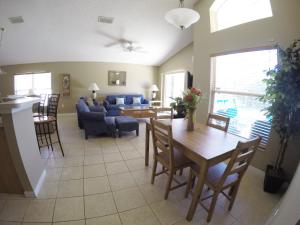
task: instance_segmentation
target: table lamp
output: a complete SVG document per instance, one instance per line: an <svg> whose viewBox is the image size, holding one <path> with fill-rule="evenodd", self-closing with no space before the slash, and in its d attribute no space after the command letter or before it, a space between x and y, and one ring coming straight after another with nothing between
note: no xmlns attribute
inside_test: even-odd
<svg viewBox="0 0 300 225"><path fill-rule="evenodd" d="M95 83L91 83L88 89L90 91L92 91L93 100L95 100L97 96L97 95L96 91L100 90L97 84Z"/></svg>
<svg viewBox="0 0 300 225"><path fill-rule="evenodd" d="M155 100L156 96L156 95L159 90L156 84L153 84L150 89L152 93L152 100Z"/></svg>

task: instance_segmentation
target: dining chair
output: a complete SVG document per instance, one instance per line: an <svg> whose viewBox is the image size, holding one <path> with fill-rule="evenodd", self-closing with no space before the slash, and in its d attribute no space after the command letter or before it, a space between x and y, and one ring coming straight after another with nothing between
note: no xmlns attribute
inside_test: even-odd
<svg viewBox="0 0 300 225"><path fill-rule="evenodd" d="M207 126L209 126L223 131L227 132L228 130L230 119L230 118L223 116L215 114L209 113L208 116L207 122Z"/></svg>
<svg viewBox="0 0 300 225"><path fill-rule="evenodd" d="M208 212L207 222L210 222L216 205L217 199L220 193L224 195L230 202L228 210L231 210L235 200L242 178L250 164L261 140L261 137L258 137L251 140L244 142L238 142L236 147L231 156L229 163L227 164L223 162L209 168L205 182L206 185L214 192L210 195L199 200L199 202L204 209ZM191 167L186 190L186 198L191 191L196 177L199 175L200 169L195 163ZM208 209L202 202L210 198L213 198ZM225 189L229 189L228 195L226 192L225 194Z"/></svg>
<svg viewBox="0 0 300 225"><path fill-rule="evenodd" d="M154 109L155 113L155 119L173 119L173 113L174 115L173 108L167 107L163 107L161 108L156 108Z"/></svg>
<svg viewBox="0 0 300 225"><path fill-rule="evenodd" d="M151 184L154 184L155 177L164 173L168 174L168 179L166 187L165 194L164 198L167 199L170 191L178 188L183 186L187 184L187 182L181 183L174 179L174 175L178 169L179 170L190 167L192 163L189 159L184 156L180 150L176 149L173 144L172 127L171 125L164 124L162 121L151 118L152 136L154 152L154 158L152 176L151 180ZM157 165L158 161L162 166L162 171L157 173ZM178 184L172 187L171 186L173 179L177 183Z"/></svg>

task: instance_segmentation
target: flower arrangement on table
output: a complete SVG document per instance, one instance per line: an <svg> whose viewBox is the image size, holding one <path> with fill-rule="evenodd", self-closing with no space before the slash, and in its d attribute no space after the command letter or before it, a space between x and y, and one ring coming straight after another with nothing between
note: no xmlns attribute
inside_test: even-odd
<svg viewBox="0 0 300 225"><path fill-rule="evenodd" d="M197 104L201 101L203 95L201 90L194 87L192 87L192 88L183 93L183 102L187 112L186 117L188 119L187 130L191 131L194 130L194 124L195 112Z"/></svg>

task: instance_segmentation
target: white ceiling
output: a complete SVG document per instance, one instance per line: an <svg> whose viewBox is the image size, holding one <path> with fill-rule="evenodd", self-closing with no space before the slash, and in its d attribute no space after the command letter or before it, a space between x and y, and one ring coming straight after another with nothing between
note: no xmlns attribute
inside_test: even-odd
<svg viewBox="0 0 300 225"><path fill-rule="evenodd" d="M0 0L0 26L6 29L0 49L0 65L7 65L40 62L69 61L86 61L117 62L150 65L160 65L170 57L187 45L192 42L192 32L191 28L184 31L179 30L166 22L163 15L170 9L178 7L178 0ZM147 53L124 52L119 44L110 48L104 46L114 41L107 36L131 40L144 49ZM112 25L106 24L101 24L97 22L98 16L111 16L116 18ZM21 15L24 19L25 23L21 24L11 24L7 18ZM185 7L192 7L197 0L185 0Z"/></svg>

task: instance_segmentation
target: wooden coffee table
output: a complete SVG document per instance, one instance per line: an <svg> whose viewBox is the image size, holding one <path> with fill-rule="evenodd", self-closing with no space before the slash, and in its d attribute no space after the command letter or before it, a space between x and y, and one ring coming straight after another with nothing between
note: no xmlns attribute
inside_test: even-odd
<svg viewBox="0 0 300 225"><path fill-rule="evenodd" d="M121 111L121 115L134 117L135 118L148 118L155 117L155 113L156 114L153 108L149 108L148 106L133 106L131 107L120 107Z"/></svg>

